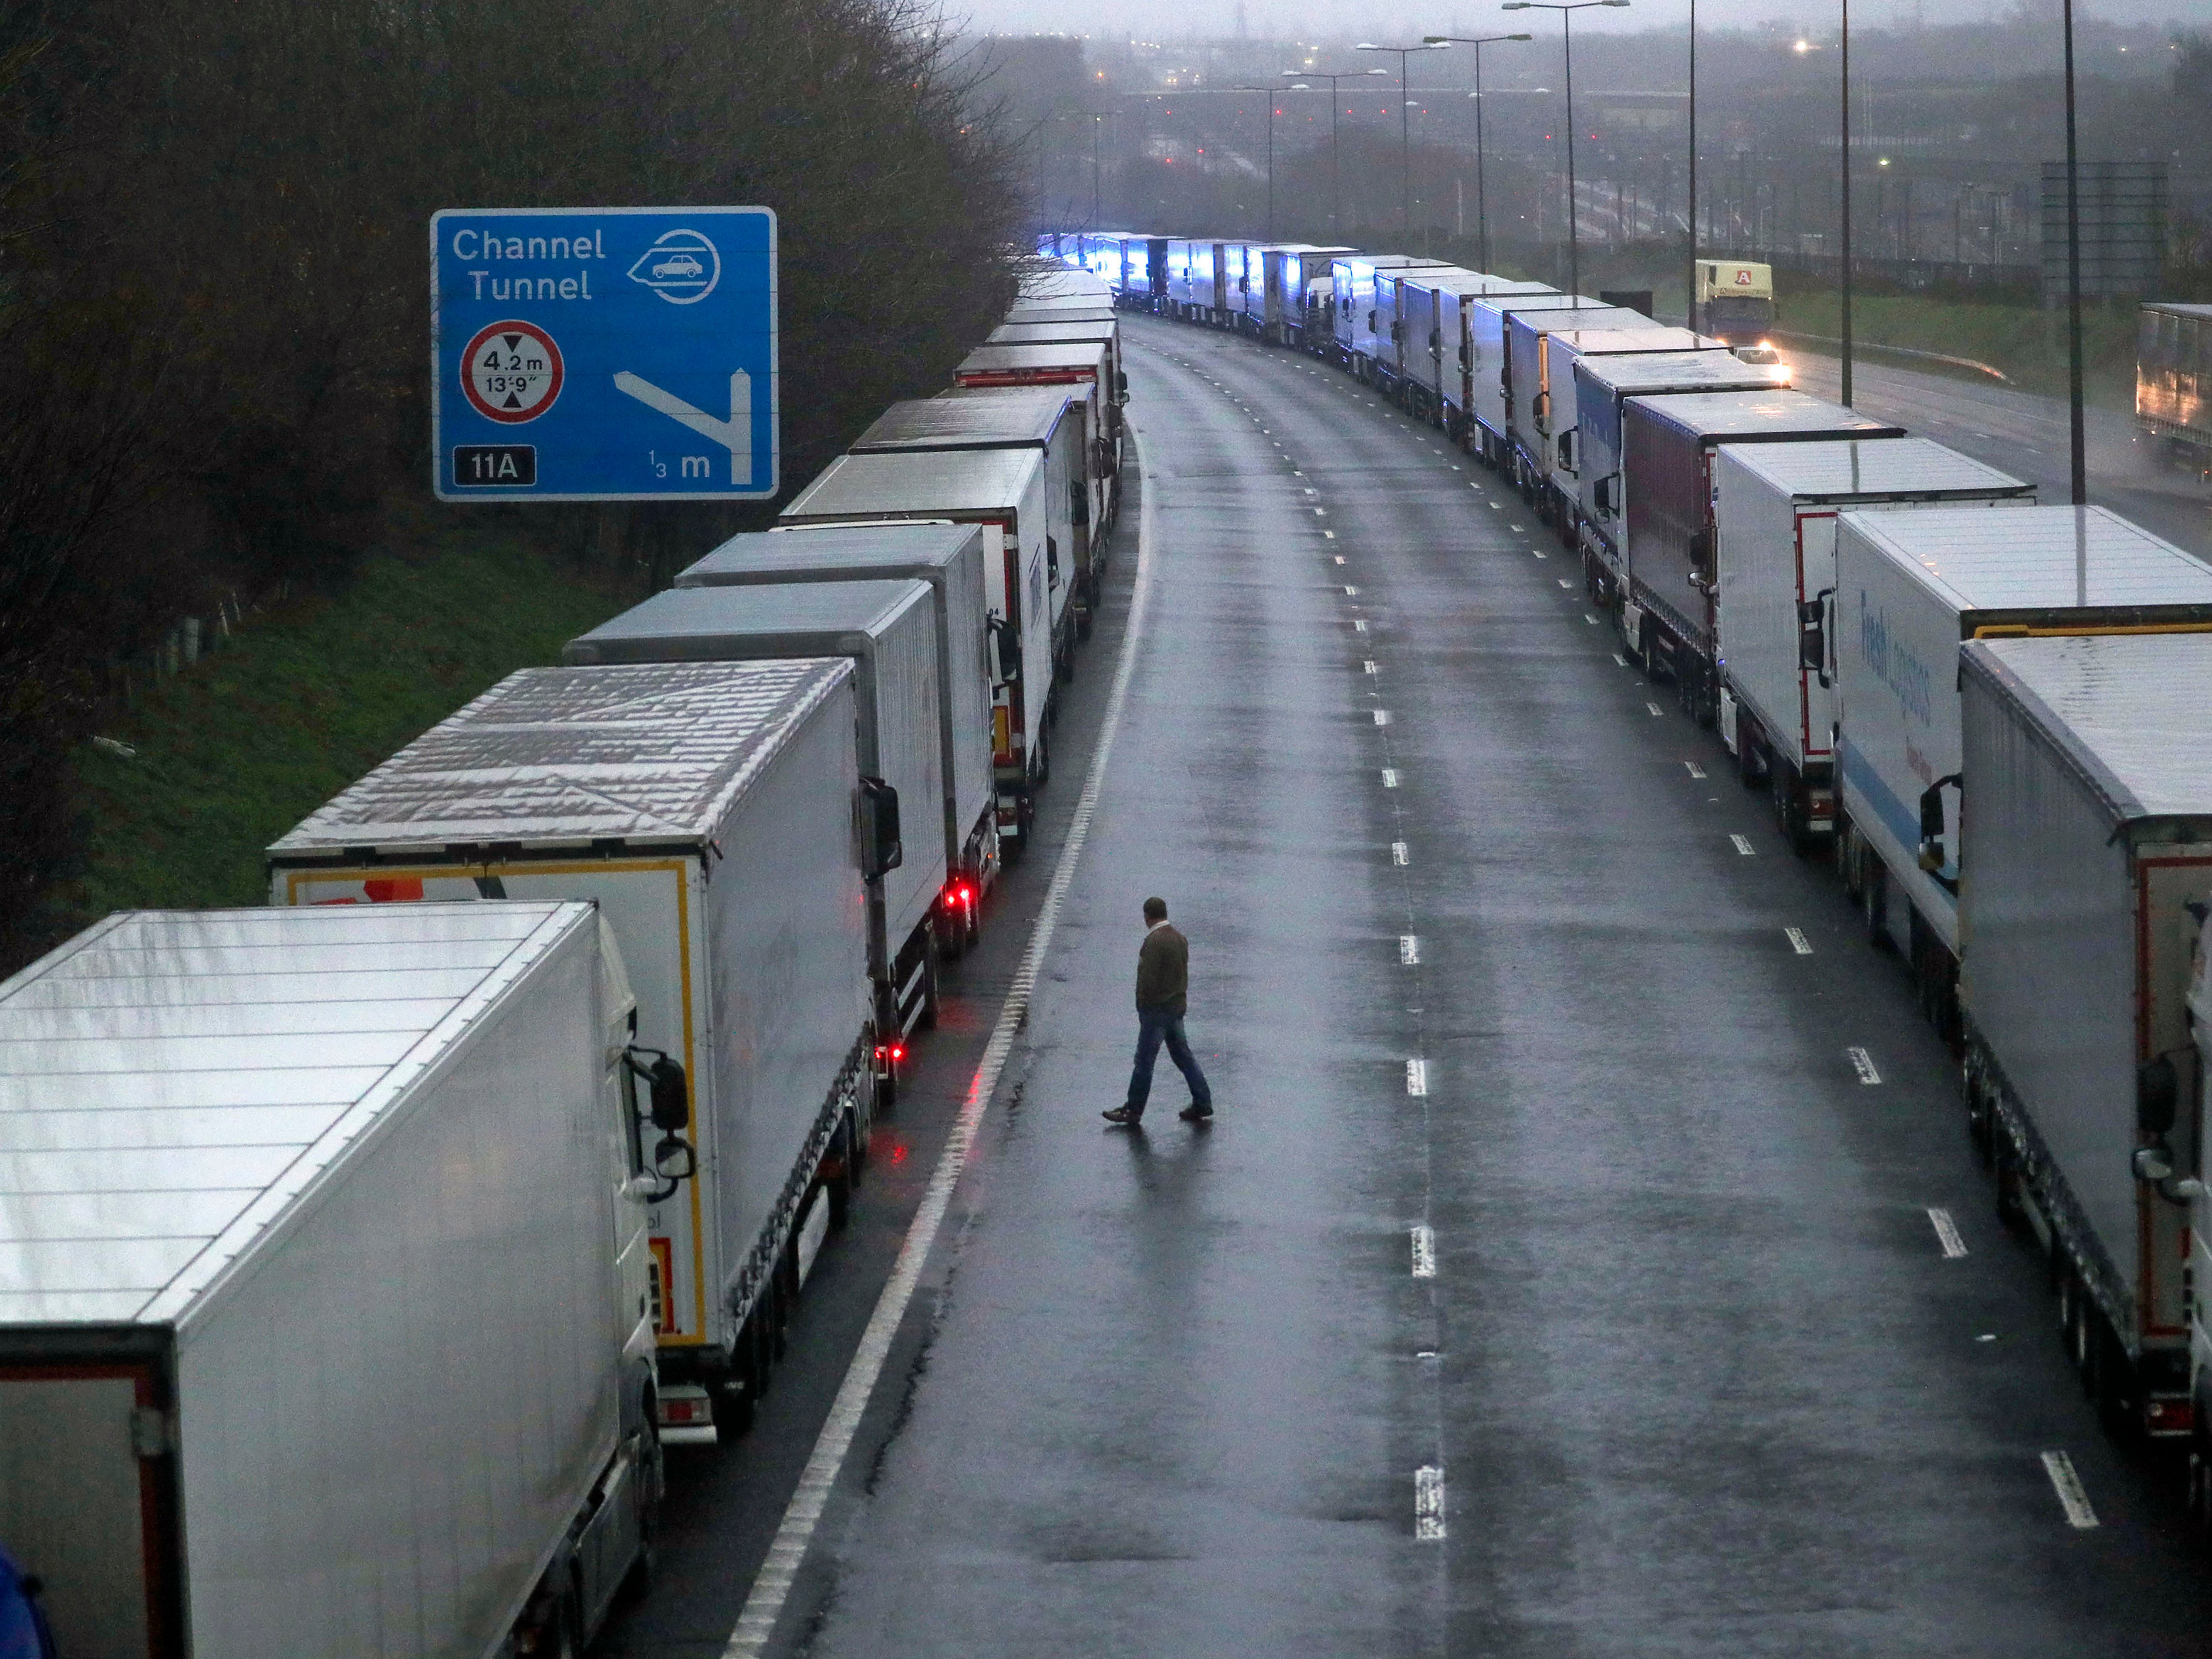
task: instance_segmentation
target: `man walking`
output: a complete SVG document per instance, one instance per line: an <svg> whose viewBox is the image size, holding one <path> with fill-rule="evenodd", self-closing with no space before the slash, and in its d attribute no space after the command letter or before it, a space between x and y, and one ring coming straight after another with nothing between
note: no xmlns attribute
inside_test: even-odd
<svg viewBox="0 0 2212 1659"><path fill-rule="evenodd" d="M1182 1024L1187 1008L1188 950L1187 939L1168 922L1166 901L1155 896L1144 901L1143 913L1147 930L1139 954L1135 998L1140 1032L1126 1104L1102 1114L1109 1123L1133 1127L1139 1123L1147 1102L1155 1061L1162 1042L1191 1088L1192 1103L1179 1115L1185 1121L1201 1122L1212 1117L1210 1088L1187 1042Z"/></svg>

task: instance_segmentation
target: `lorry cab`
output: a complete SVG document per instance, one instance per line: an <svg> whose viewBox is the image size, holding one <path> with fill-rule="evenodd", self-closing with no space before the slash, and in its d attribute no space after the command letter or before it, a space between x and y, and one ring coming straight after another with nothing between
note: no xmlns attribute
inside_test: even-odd
<svg viewBox="0 0 2212 1659"><path fill-rule="evenodd" d="M1701 258L1695 264L1696 283L1690 326L1738 348L1764 345L1776 318L1771 265L1761 263Z"/></svg>

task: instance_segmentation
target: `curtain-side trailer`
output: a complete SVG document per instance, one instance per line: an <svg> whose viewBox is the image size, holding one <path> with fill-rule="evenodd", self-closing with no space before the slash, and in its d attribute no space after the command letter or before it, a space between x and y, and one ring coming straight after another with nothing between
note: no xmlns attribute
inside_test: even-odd
<svg viewBox="0 0 2212 1659"><path fill-rule="evenodd" d="M296 826L270 849L272 901L286 907L492 897L595 900L617 941L639 1006L637 1042L680 1063L689 1080L689 1116L681 1131L697 1152L697 1177L647 1211L661 1370L684 1388L684 1438L713 1439L715 1384L741 1417L763 1386L799 1282L864 1154L873 1109L878 1038L872 1021L867 879L885 850L857 764L854 667L843 659L521 670L417 739Z"/></svg>
<svg viewBox="0 0 2212 1659"><path fill-rule="evenodd" d="M0 1534L23 1570L39 1575L58 1653L74 1659L343 1659L582 1650L647 1548L662 1482L646 1243L647 1201L690 1182L658 1176L659 1118L684 1106L680 1077L641 1111L627 981L591 904L476 903L113 915L0 984L0 1204L10 1238L0 1283Z"/></svg>

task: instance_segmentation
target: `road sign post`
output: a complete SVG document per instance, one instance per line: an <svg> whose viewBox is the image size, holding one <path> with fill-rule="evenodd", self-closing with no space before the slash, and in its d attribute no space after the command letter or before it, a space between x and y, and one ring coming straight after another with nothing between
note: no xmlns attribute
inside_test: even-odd
<svg viewBox="0 0 2212 1659"><path fill-rule="evenodd" d="M673 209L447 210L431 219L434 483L441 500L719 500L768 498L779 488L775 215L764 207Z"/></svg>

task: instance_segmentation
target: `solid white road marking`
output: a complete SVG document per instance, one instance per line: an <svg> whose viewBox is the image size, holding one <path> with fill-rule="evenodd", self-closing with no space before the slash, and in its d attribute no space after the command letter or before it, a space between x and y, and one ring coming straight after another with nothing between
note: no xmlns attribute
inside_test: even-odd
<svg viewBox="0 0 2212 1659"><path fill-rule="evenodd" d="M1693 761L1686 760L1684 763L1691 778L1703 780L1707 777L1707 774L1699 763Z"/></svg>
<svg viewBox="0 0 2212 1659"><path fill-rule="evenodd" d="M1384 768L1382 771L1382 784L1384 788L1396 788L1399 785L1400 775L1396 769Z"/></svg>
<svg viewBox="0 0 2212 1659"><path fill-rule="evenodd" d="M1410 1058L1405 1061L1406 1091L1409 1097L1424 1097L1428 1094L1428 1084L1425 1059Z"/></svg>
<svg viewBox="0 0 2212 1659"><path fill-rule="evenodd" d="M1862 1085L1880 1085L1881 1077L1867 1049L1861 1046L1850 1046L1845 1052Z"/></svg>
<svg viewBox="0 0 2212 1659"><path fill-rule="evenodd" d="M1785 934L1796 954L1808 956L1814 953L1812 945L1802 929L1792 927L1784 928Z"/></svg>
<svg viewBox="0 0 2212 1659"><path fill-rule="evenodd" d="M1437 1267L1434 1234L1431 1227L1423 1224L1411 1228L1411 1264L1412 1276L1416 1279L1432 1279L1436 1277Z"/></svg>
<svg viewBox="0 0 2212 1659"><path fill-rule="evenodd" d="M1954 1218L1947 1208L1931 1207L1926 1211L1939 1241L1945 1259L1958 1259L1966 1255L1968 1251Z"/></svg>
<svg viewBox="0 0 2212 1659"><path fill-rule="evenodd" d="M1372 711L1374 724L1378 727L1389 726L1392 721L1389 710L1378 708Z"/></svg>
<svg viewBox="0 0 2212 1659"><path fill-rule="evenodd" d="M2062 1450L2052 1450L2041 1453L2041 1461L2070 1525L2077 1530L2094 1529L2100 1524L2068 1454Z"/></svg>
<svg viewBox="0 0 2212 1659"><path fill-rule="evenodd" d="M1417 965L1419 961L1419 949L1418 937L1412 934L1400 935L1401 962L1402 965Z"/></svg>
<svg viewBox="0 0 2212 1659"><path fill-rule="evenodd" d="M1730 839L1735 849L1740 855L1747 857L1755 855L1755 848L1748 838L1740 834L1731 834Z"/></svg>
<svg viewBox="0 0 2212 1659"><path fill-rule="evenodd" d="M1627 659L1620 653L1616 652L1613 653L1613 659L1619 666L1625 668L1629 666Z"/></svg>
<svg viewBox="0 0 2212 1659"><path fill-rule="evenodd" d="M1030 1004L1090 830L1133 675L1151 582L1156 492L1148 486L1143 497L1134 586L1119 657L1088 771L1040 910L977 1069L887 1279L724 1651L724 1659L758 1659L771 1637L915 1290ZM1140 476L1150 481L1139 428L1130 430Z"/></svg>
<svg viewBox="0 0 2212 1659"><path fill-rule="evenodd" d="M1408 848L1407 843L1402 841L1391 842L1392 859L1395 866L1404 866L1409 863Z"/></svg>
<svg viewBox="0 0 2212 1659"><path fill-rule="evenodd" d="M1444 1508L1444 1475L1440 1467L1425 1466L1415 1471L1415 1539L1420 1541L1437 1541L1445 1538Z"/></svg>

